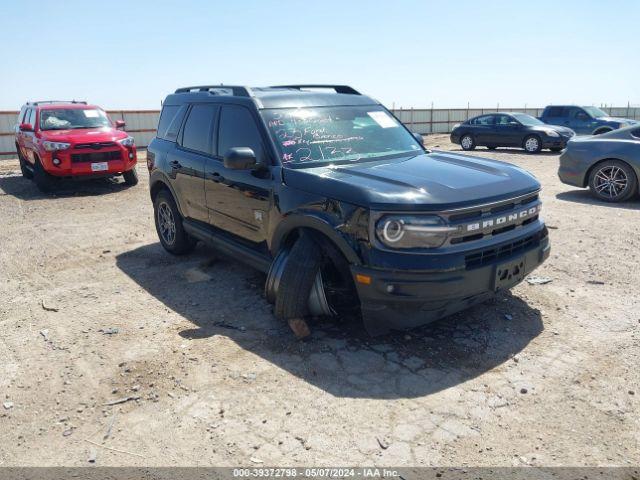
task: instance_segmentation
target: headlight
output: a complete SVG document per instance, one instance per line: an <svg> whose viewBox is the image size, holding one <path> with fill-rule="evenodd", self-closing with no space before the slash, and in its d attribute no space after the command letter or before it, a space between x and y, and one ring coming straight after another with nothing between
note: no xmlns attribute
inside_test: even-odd
<svg viewBox="0 0 640 480"><path fill-rule="evenodd" d="M376 222L376 234L378 239L385 245L391 248L398 249L425 248L436 248L442 246L445 242L449 233L457 231L457 227L448 227L443 219L434 215L385 215Z"/></svg>
<svg viewBox="0 0 640 480"><path fill-rule="evenodd" d="M130 147L134 146L134 138L130 136L127 137L123 139L117 141L123 145L123 146Z"/></svg>
<svg viewBox="0 0 640 480"><path fill-rule="evenodd" d="M545 132L548 136L553 137L559 137L559 133L553 130L545 130Z"/></svg>
<svg viewBox="0 0 640 480"><path fill-rule="evenodd" d="M71 144L67 143L59 142L43 141L42 145L45 150L48 151L65 150L69 148Z"/></svg>

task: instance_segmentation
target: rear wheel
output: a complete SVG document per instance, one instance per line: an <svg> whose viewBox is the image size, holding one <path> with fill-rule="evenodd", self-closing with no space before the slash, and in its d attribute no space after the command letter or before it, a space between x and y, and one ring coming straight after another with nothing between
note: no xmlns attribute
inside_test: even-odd
<svg viewBox="0 0 640 480"><path fill-rule="evenodd" d="M523 147L527 153L539 153L542 149L542 145L541 141L539 137L535 135L531 135L526 137L523 143Z"/></svg>
<svg viewBox="0 0 640 480"><path fill-rule="evenodd" d="M50 192L53 188L53 184L55 180L43 167L39 158L35 156L35 162L33 176L34 181L38 189L43 192L46 193Z"/></svg>
<svg viewBox="0 0 640 480"><path fill-rule="evenodd" d="M23 156L20 151L20 149L16 143L16 148L19 160L19 161L21 172L24 178L28 179L32 179L33 177L33 168L29 165L28 164L26 160Z"/></svg>
<svg viewBox="0 0 640 480"><path fill-rule="evenodd" d="M472 136L468 134L465 134L461 139L460 144L463 150L467 151L472 150L476 147L475 142Z"/></svg>
<svg viewBox="0 0 640 480"><path fill-rule="evenodd" d="M606 160L597 165L592 171L589 178L589 185L591 193L597 198L609 202L621 202L626 200L633 196L637 191L637 178L632 168L626 163L616 160Z"/></svg>
<svg viewBox="0 0 640 480"><path fill-rule="evenodd" d="M133 186L137 185L138 183L138 176L137 171L135 167L131 170L123 173L123 177L126 185Z"/></svg>
<svg viewBox="0 0 640 480"><path fill-rule="evenodd" d="M157 194L154 200L154 213L156 229L162 246L170 253L176 255L180 255L188 253L194 249L197 241L184 230L182 219L172 195L166 189Z"/></svg>

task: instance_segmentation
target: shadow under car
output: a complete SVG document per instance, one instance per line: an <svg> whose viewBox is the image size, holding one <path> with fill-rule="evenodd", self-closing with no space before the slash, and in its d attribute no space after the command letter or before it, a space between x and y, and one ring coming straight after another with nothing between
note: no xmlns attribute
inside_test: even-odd
<svg viewBox="0 0 640 480"><path fill-rule="evenodd" d="M359 318L317 320L310 322L313 337L305 343L297 341L287 326L273 316L272 309L263 296L264 275L234 261L227 261L202 244L188 257L175 257L166 253L158 242L120 254L116 258L117 266L152 296L194 325L178 334L193 341L205 341L215 335L224 335L235 341L238 345L295 376L337 397L390 399L424 396L456 385L483 374L513 357L544 329L539 312L509 293L501 294L494 300L418 329L372 338L366 333Z"/></svg>

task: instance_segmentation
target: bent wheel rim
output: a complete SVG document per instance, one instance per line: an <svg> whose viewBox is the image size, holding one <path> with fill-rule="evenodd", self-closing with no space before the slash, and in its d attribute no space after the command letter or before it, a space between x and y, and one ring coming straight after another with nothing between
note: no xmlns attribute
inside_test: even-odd
<svg viewBox="0 0 640 480"><path fill-rule="evenodd" d="M596 172L594 186L597 193L604 197L612 199L619 197L626 189L628 185L628 178L624 170L614 165L602 167Z"/></svg>
<svg viewBox="0 0 640 480"><path fill-rule="evenodd" d="M539 143L537 139L535 138L529 138L528 140L527 138L525 145L525 149L528 151L535 151L538 149Z"/></svg>
<svg viewBox="0 0 640 480"><path fill-rule="evenodd" d="M462 147L466 149L471 147L472 145L472 139L468 136L464 136L461 143L462 145Z"/></svg>
<svg viewBox="0 0 640 480"><path fill-rule="evenodd" d="M171 208L164 202L159 205L157 219L158 217L158 225L160 230L160 234L162 238L167 244L171 245L175 242L176 231L175 220Z"/></svg>

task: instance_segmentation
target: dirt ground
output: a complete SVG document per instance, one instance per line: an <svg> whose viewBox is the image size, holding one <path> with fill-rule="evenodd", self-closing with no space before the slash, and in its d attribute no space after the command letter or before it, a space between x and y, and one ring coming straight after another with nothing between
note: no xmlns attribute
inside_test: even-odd
<svg viewBox="0 0 640 480"><path fill-rule="evenodd" d="M72 184L47 197L20 176L17 160L0 161L0 466L95 465L304 466L403 466L636 465L640 462L639 343L640 311L639 226L640 202L610 205L593 201L587 192L560 184L556 176L557 154L526 155L519 151L478 149L474 154L514 163L532 171L543 183L543 215L550 229L552 255L535 274L553 279L545 285L522 284L495 300L418 330L370 339L356 322L314 324L312 341L300 343L274 317L262 293L264 276L201 246L191 256L175 258L162 251L155 233L144 162L139 165L141 183L132 189L111 181ZM427 143L456 151L445 136L432 136Z"/></svg>

